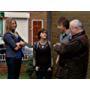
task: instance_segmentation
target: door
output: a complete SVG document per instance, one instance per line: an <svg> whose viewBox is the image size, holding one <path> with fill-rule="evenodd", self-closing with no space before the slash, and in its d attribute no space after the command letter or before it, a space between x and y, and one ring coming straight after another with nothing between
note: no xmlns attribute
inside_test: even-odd
<svg viewBox="0 0 90 90"><path fill-rule="evenodd" d="M38 39L38 33L43 27L43 21L41 20L34 20L32 21L33 33L33 42L37 41Z"/></svg>

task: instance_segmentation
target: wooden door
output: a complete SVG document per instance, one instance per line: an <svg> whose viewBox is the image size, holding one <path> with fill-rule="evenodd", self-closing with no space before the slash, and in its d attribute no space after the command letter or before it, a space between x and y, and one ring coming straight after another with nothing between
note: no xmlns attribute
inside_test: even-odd
<svg viewBox="0 0 90 90"><path fill-rule="evenodd" d="M33 42L37 41L38 39L38 33L42 28L42 21L33 21Z"/></svg>

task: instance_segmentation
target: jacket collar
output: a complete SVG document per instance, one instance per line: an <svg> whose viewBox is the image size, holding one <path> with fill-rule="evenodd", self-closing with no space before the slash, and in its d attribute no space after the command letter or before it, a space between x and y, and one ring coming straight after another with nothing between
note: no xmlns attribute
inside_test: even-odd
<svg viewBox="0 0 90 90"><path fill-rule="evenodd" d="M83 31L81 32L76 34L72 36L72 38L76 38L78 36L84 35L85 33L85 31Z"/></svg>

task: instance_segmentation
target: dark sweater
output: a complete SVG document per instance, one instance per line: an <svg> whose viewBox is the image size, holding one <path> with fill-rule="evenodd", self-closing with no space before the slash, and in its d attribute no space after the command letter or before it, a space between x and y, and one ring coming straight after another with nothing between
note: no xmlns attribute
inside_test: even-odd
<svg viewBox="0 0 90 90"><path fill-rule="evenodd" d="M47 41L46 46L45 44L42 49L42 46L39 42L36 42L34 45L35 54L35 58L36 66L43 67L48 67L46 68L51 67L51 49L48 42ZM37 44L38 44L38 45L37 46Z"/></svg>

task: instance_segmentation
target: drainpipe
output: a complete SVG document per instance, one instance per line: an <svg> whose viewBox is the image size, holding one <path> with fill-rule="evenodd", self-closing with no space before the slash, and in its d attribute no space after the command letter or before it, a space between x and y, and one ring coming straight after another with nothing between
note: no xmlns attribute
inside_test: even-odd
<svg viewBox="0 0 90 90"><path fill-rule="evenodd" d="M52 17L51 13L53 13L51 11L47 11L47 24L48 36L48 40L51 41L51 30L52 26L51 28L52 24Z"/></svg>

